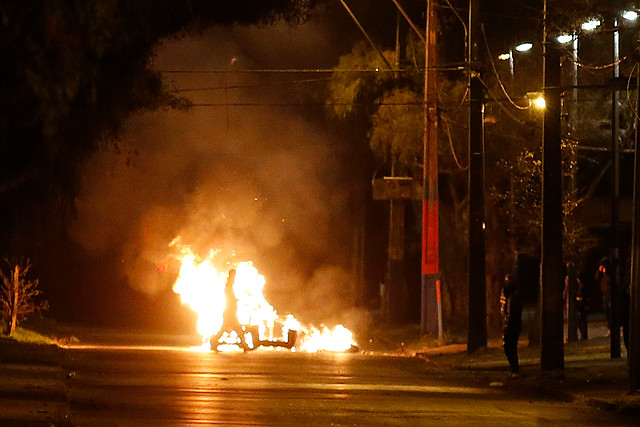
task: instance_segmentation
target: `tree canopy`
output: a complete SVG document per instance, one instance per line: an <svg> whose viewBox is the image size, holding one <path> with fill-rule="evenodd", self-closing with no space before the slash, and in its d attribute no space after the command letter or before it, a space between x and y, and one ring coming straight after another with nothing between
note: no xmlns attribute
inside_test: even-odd
<svg viewBox="0 0 640 427"><path fill-rule="evenodd" d="M98 0L94 1L38 0L27 2L4 1L0 2L0 123L0 232L6 252L10 247L19 249L20 243L38 238L43 217L60 214L60 222L69 214L78 185L77 172L84 159L111 136L117 135L123 120L134 112L168 107L187 108L189 103L164 91L160 74L152 69L153 48L162 38L175 37L216 24L266 23L281 19L294 23L303 21L319 0L277 0L273 1L243 0L220 2L201 0Z"/></svg>
<svg viewBox="0 0 640 427"><path fill-rule="evenodd" d="M518 1L497 0L483 10L483 28L479 43L482 51L481 79L485 89L484 155L486 188L487 271L489 301L496 301L504 273L510 272L519 254L536 259L540 252L542 113L529 105L527 93L542 91L542 47L543 0ZM401 165L414 177L421 178L423 117L423 89L424 45L409 39L405 44L407 52L419 53L417 61L405 61L400 72L357 73L353 70L386 70L380 53L363 43L341 58L330 86L329 104L340 119L356 113L367 117L369 145L382 165ZM468 74L464 68L446 67L466 60L465 51L457 42L465 36L468 1L452 1L438 8L440 31L438 41L438 57L442 70L438 71L440 228L445 239L440 245L446 311L464 310L465 242L467 238ZM578 128L568 129L564 120L563 175L577 177L577 143L606 147L610 140L610 117L603 113L601 105L610 102L610 91L580 93L580 108L574 106L572 121L580 124ZM564 255L567 260L578 261L586 248L593 248L598 242L577 209L591 194L601 176L583 175L578 186L564 193ZM561 1L548 0L547 5L550 36L577 31L581 23L592 17L605 18L614 11L619 12L630 6L629 2ZM598 42L591 45L581 35L585 60L598 64L610 63L611 36L604 29L593 36ZM498 62L498 53L513 50L516 43L527 40L535 44L537 49L515 60L515 66ZM611 68L597 67L581 76L579 82L599 84L611 73ZM568 48L563 56L563 80L570 81L575 59ZM630 119L622 121L624 142L632 127ZM401 63L391 51L382 51L388 63ZM620 106L624 119L627 108ZM412 58L416 55L406 54L403 58ZM564 106L569 114L569 101ZM417 241L418 235L408 237Z"/></svg>

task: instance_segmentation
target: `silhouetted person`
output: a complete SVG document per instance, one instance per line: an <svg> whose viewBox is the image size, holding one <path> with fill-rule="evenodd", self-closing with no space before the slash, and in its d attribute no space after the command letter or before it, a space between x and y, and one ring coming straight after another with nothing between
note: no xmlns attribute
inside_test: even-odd
<svg viewBox="0 0 640 427"><path fill-rule="evenodd" d="M235 331L241 339L241 347L245 348L246 344L244 338L243 328L237 318L237 300L233 288L235 282L236 270L231 268L225 287L225 299L226 301L225 308L223 312L223 323L219 331L210 339L211 349L216 350L218 343L224 332L228 332Z"/></svg>
<svg viewBox="0 0 640 427"><path fill-rule="evenodd" d="M611 278L609 274L609 268L607 260L601 260L598 271L596 274L596 280L599 282L602 296L602 300L603 310L607 324L608 331L608 335L610 335L611 329L611 301L612 287Z"/></svg>
<svg viewBox="0 0 640 427"><path fill-rule="evenodd" d="M586 308L584 286L582 281L578 277L577 279L576 304L576 309L578 317L578 328L580 335L580 340L588 340L588 322Z"/></svg>
<svg viewBox="0 0 640 427"><path fill-rule="evenodd" d="M584 298L584 286L579 276L574 273L571 263L566 263L567 273L565 279L565 288L563 293L563 297L566 303L566 307L568 323L568 341L574 341L578 339L578 331L580 336L580 340L588 340L588 327L586 310Z"/></svg>
<svg viewBox="0 0 640 427"><path fill-rule="evenodd" d="M500 298L501 302L502 328L503 341L504 351L511 369L511 376L516 378L519 374L519 366L517 345L522 328L522 305L516 282L510 274L507 274L504 281L502 293Z"/></svg>

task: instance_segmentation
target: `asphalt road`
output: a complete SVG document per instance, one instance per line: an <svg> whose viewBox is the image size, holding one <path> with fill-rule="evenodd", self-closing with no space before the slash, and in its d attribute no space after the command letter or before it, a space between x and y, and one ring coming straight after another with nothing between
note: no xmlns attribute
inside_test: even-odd
<svg viewBox="0 0 640 427"><path fill-rule="evenodd" d="M549 424L566 426L629 425L629 421L576 403L567 403L545 394L515 393L495 385L495 373L464 372L439 368L421 359L360 354L311 354L258 350L253 352L222 354L175 347L98 347L68 349L63 367L66 373L65 386L71 422L76 425L117 426L140 425L275 425L279 426L380 425L532 426Z"/></svg>

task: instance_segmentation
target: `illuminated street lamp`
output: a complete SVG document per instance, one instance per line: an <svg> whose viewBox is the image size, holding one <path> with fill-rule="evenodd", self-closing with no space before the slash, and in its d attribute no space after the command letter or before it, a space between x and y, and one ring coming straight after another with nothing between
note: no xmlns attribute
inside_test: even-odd
<svg viewBox="0 0 640 427"><path fill-rule="evenodd" d="M530 107L534 107L537 109L544 109L546 106L546 101L542 93L540 92L529 92L526 94L526 98L530 101L529 102Z"/></svg>
<svg viewBox="0 0 640 427"><path fill-rule="evenodd" d="M498 56L498 59L502 61L509 61L510 74L512 79L514 78L514 57L513 50L508 51L510 52L503 53ZM524 42L519 44L514 47L517 52L527 52L533 48L533 43L528 42Z"/></svg>
<svg viewBox="0 0 640 427"><path fill-rule="evenodd" d="M544 109L546 106L546 101L544 97L540 96L541 97L536 98L533 100L532 101L534 106L539 109Z"/></svg>
<svg viewBox="0 0 640 427"><path fill-rule="evenodd" d="M622 16L625 20L632 21L634 21L638 19L638 12L637 12L633 10L626 10L628 11L623 11Z"/></svg>
<svg viewBox="0 0 640 427"><path fill-rule="evenodd" d="M574 40L574 35L570 34L563 34L557 37L558 42L562 44L566 44Z"/></svg>
<svg viewBox="0 0 640 427"><path fill-rule="evenodd" d="M595 29L601 25L601 21L598 19L592 19L590 20L585 22L581 24L581 28L586 31L594 30Z"/></svg>
<svg viewBox="0 0 640 427"><path fill-rule="evenodd" d="M521 52L525 52L531 50L533 47L533 43L527 42L519 44L515 47L516 51Z"/></svg>

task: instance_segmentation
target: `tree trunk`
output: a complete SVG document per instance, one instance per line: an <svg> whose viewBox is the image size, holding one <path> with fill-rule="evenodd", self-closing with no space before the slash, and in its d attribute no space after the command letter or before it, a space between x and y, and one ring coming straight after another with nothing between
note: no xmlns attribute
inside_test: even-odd
<svg viewBox="0 0 640 427"><path fill-rule="evenodd" d="M17 325L18 309L18 305L20 288L19 284L20 274L19 266L15 266L14 273L11 288L11 299L10 316L8 328L8 335L11 336L15 330Z"/></svg>

